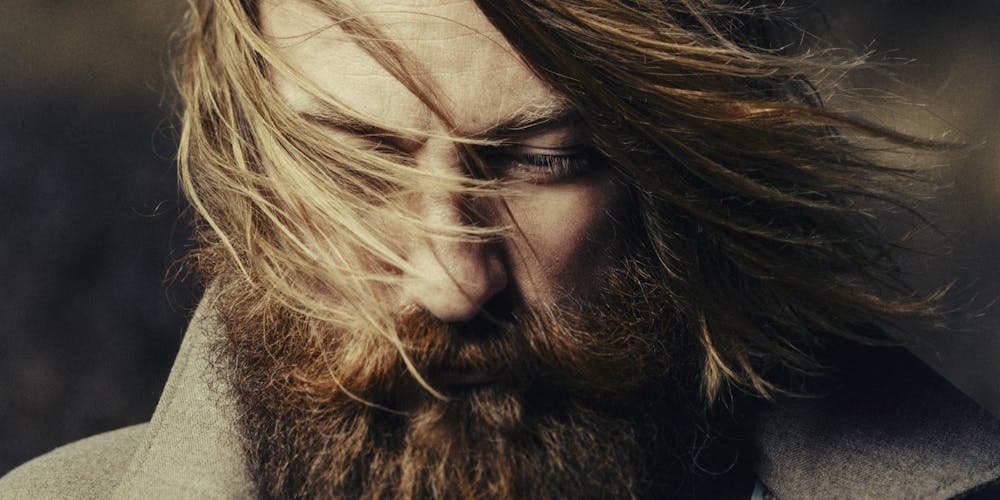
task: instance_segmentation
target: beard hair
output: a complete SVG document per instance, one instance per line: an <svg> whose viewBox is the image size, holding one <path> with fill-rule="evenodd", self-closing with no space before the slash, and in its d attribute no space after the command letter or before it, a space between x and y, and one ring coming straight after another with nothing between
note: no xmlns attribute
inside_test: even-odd
<svg viewBox="0 0 1000 500"><path fill-rule="evenodd" d="M397 331L418 372L426 374L441 366L461 366L489 373L495 383L474 387L444 401L425 395L403 412L405 394L421 393L396 347L379 335L339 331L287 309L276 300L247 294L235 277L219 276L217 310L226 334L218 348L224 375L238 405L248 467L262 498L601 498L678 497L690 495L695 457L706 424L702 405L698 403L696 365L688 354L675 362L670 355L697 349L671 320L669 293L655 286L659 281L642 260L627 259L608 275L601 299L570 309L531 310L504 296L490 304L485 315L465 323L444 323L417 309L398 314Z"/></svg>

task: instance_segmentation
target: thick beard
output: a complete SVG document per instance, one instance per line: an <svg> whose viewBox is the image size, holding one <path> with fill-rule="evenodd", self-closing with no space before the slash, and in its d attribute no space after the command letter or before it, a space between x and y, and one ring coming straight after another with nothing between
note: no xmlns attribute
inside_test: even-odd
<svg viewBox="0 0 1000 500"><path fill-rule="evenodd" d="M698 381L688 355L675 362L669 354L695 349L670 321L668 296L649 284L657 282L642 264L631 261L612 273L602 299L583 308L588 314L532 310L495 300L487 318L461 324L445 324L420 311L405 312L396 323L417 370L424 374L441 365L471 367L491 373L497 382L467 389L443 402L424 393L416 402L400 403L417 386L395 347L377 335L333 331L268 300L235 291L220 297L218 311L227 335L219 347L227 380L240 409L248 466L262 498L600 498L681 497L693 494L694 454L704 450L705 417L696 395Z"/></svg>

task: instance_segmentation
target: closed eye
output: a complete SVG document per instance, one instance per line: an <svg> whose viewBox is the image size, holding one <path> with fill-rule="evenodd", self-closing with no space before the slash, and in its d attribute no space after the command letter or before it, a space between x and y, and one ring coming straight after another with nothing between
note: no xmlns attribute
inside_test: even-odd
<svg viewBox="0 0 1000 500"><path fill-rule="evenodd" d="M587 175L603 164L601 156L589 146L580 145L561 148L535 148L523 146L495 147L479 153L483 159L498 177L508 180L536 183L555 183L567 181Z"/></svg>

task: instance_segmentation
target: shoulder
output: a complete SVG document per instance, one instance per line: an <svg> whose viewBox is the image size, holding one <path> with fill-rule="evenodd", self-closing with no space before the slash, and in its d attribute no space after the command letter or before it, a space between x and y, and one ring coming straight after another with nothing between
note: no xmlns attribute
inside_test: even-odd
<svg viewBox="0 0 1000 500"><path fill-rule="evenodd" d="M140 424L94 436L63 446L23 464L0 479L0 499L92 498L108 496L122 476L132 456L143 439L148 424Z"/></svg>
<svg viewBox="0 0 1000 500"><path fill-rule="evenodd" d="M1000 421L966 397L930 369L908 355L895 355L884 352L874 362L856 365L842 387L822 398L781 400L761 414L756 423L759 475L764 484L780 498L809 498L836 491L847 497L920 498L954 498L988 487L1000 481Z"/></svg>

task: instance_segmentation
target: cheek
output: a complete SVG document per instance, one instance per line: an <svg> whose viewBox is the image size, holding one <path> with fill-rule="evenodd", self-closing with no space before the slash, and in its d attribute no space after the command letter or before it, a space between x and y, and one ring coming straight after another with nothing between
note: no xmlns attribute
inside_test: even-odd
<svg viewBox="0 0 1000 500"><path fill-rule="evenodd" d="M557 185L536 185L525 189L525 196L507 202L521 232L508 240L508 252L511 275L527 302L556 303L567 297L583 300L589 293L598 292L597 280L608 267L618 241L622 239L616 236L617 223L626 207L625 189L615 182L610 173L590 179Z"/></svg>

